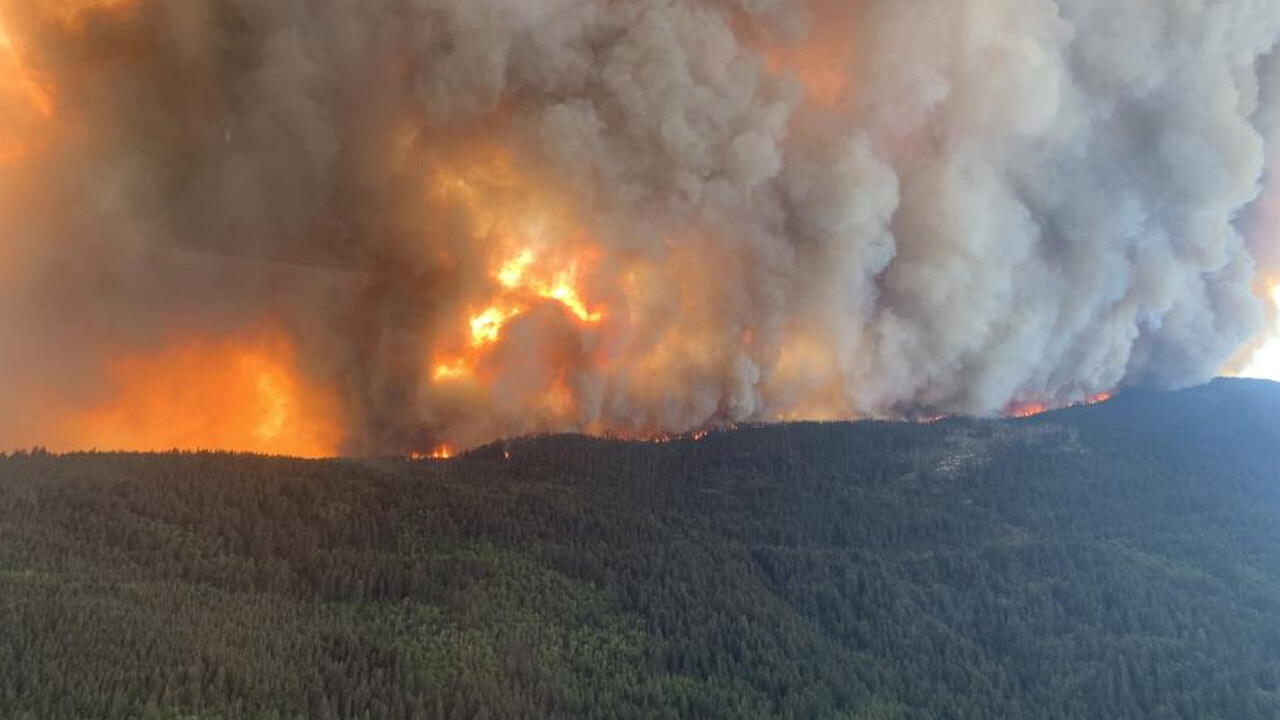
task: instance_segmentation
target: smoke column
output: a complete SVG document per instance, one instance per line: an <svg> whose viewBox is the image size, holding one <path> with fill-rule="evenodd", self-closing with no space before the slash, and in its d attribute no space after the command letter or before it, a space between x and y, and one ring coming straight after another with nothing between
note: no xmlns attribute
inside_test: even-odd
<svg viewBox="0 0 1280 720"><path fill-rule="evenodd" d="M533 432L571 430L643 436L742 421L1001 413L1021 404L1063 405L1124 386L1177 387L1209 379L1267 326L1263 297L1278 255L1259 197L1280 124L1279 3L1268 0L201 0L0 0L0 375L0 443L165 445L167 430L193 419L208 444L305 454L407 452ZM115 423L133 434L89 432Z"/></svg>

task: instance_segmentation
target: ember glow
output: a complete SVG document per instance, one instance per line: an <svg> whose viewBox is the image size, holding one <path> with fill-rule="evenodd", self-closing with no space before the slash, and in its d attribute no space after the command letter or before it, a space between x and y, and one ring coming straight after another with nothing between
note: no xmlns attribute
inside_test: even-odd
<svg viewBox="0 0 1280 720"><path fill-rule="evenodd" d="M1028 416L1127 386L1179 387L1211 378L1273 318L1252 290L1278 270L1273 236L1244 227L1280 129L1280 3L1199 0L1113 12L1083 0L529 0L468 0L256 3L233 0L0 0L0 367L17 391L0 411L0 446L213 447L299 454L434 455L528 433L572 431L638 439L680 438L737 423L814 419Z"/></svg>

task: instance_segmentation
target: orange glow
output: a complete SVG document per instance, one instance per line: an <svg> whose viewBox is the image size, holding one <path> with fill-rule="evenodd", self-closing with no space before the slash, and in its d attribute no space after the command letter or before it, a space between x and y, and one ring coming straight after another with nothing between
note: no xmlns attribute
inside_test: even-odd
<svg viewBox="0 0 1280 720"><path fill-rule="evenodd" d="M503 264L496 274L496 278L501 285L509 289L517 289L523 282L526 274L535 259L535 253L530 248L524 248L514 257Z"/></svg>
<svg viewBox="0 0 1280 720"><path fill-rule="evenodd" d="M40 27L63 33L82 31L90 12L109 13L114 17L136 6L138 0L27 0L8 4L0 2L0 166L11 165L26 159L46 147L52 139L52 125L57 115L58 86L44 73L29 44L23 41L22 30ZM3 11L6 7L12 15L6 16Z"/></svg>
<svg viewBox="0 0 1280 720"><path fill-rule="evenodd" d="M1005 412L1007 417L1018 419L1025 419L1044 414L1056 408L1040 402L1016 403ZM1065 407L1091 406L1108 402L1114 397L1112 392L1102 392L1093 395L1080 402L1073 403Z"/></svg>
<svg viewBox="0 0 1280 720"><path fill-rule="evenodd" d="M35 74L23 60L21 49L12 38L4 18L0 15L0 97L25 103L47 119L53 115L53 103L52 90L41 83Z"/></svg>
<svg viewBox="0 0 1280 720"><path fill-rule="evenodd" d="M33 110L46 120L54 117L56 89L47 79L40 77L25 57L26 49L15 39L9 21L0 13L0 107L16 108L24 106ZM37 22L51 23L73 31L80 27L87 11L121 12L135 5L137 0L40 0L30 4L31 13L28 17ZM0 137L0 161L17 154L23 154L29 143L12 137Z"/></svg>
<svg viewBox="0 0 1280 720"><path fill-rule="evenodd" d="M844 67L851 59L851 53L848 49L829 54L817 45L806 44L799 47L776 51L768 56L770 68L776 72L787 70L793 71L804 87L808 98L822 105L830 107L838 105L849 95L850 82L848 74Z"/></svg>
<svg viewBox="0 0 1280 720"><path fill-rule="evenodd" d="M667 432L653 433L642 433L631 435L627 434L607 433L606 436L616 440L652 444L668 444L678 442L700 442L711 434L710 430L703 429L684 433L671 433Z"/></svg>
<svg viewBox="0 0 1280 720"><path fill-rule="evenodd" d="M606 311L590 302L582 280L597 267L598 252L567 206L545 183L521 173L509 153L501 149L487 148L469 154L454 166L444 168L434 179L431 192L437 202L463 213L475 237L488 252L486 263L489 283L479 290L464 316L457 319L456 333L445 333L438 342L427 367L430 382L436 386L465 384L471 391L483 393L500 380L501 371L486 361L497 351L507 326L546 300L556 304L585 331L605 320ZM539 411L552 418L569 418L578 410L574 394L566 384L563 369L554 365L545 370L550 384L537 403Z"/></svg>
<svg viewBox="0 0 1280 720"><path fill-rule="evenodd" d="M52 88L42 81L25 61L23 49L13 37L4 17L0 15L0 166L13 164L24 159L39 149L43 141L44 129L54 114L54 100Z"/></svg>
<svg viewBox="0 0 1280 720"><path fill-rule="evenodd" d="M137 4L137 0L57 0L52 2L45 0L42 10L50 17L69 27L78 26L83 20L85 12L93 10L111 12L122 12Z"/></svg>
<svg viewBox="0 0 1280 720"><path fill-rule="evenodd" d="M523 312L523 308L501 308L494 305L471 317L469 323L472 346L478 348L497 342L506 323Z"/></svg>
<svg viewBox="0 0 1280 720"><path fill-rule="evenodd" d="M555 276L554 280L549 284L535 283L533 287L539 296L543 298L557 301L563 305L580 320L587 323L597 323L603 319L603 312L589 310L583 301L576 287L578 273L576 264L571 264L569 270Z"/></svg>
<svg viewBox="0 0 1280 720"><path fill-rule="evenodd" d="M102 402L70 418L61 434L69 439L68 447L142 451L181 450L227 450L309 457L327 457L337 455L342 435L334 398L304 385L291 344L280 334L268 333L248 341L198 339L173 345L153 354L121 357L108 372L112 391Z"/></svg>
<svg viewBox="0 0 1280 720"><path fill-rule="evenodd" d="M473 370L465 358L455 358L438 362L434 366L432 372L432 377L435 382L450 382L459 380L472 374Z"/></svg>
<svg viewBox="0 0 1280 720"><path fill-rule="evenodd" d="M1014 405L1006 414L1010 417L1020 419L1031 418L1048 412L1050 408L1046 404L1036 402L1030 403L1022 403Z"/></svg>
<svg viewBox="0 0 1280 720"><path fill-rule="evenodd" d="M769 68L778 73L789 72L794 74L804 88L807 100L827 108L838 107L856 95L857 67L859 63L857 30L860 24L861 4L852 0L804 0L814 24L800 41L767 37L747 38L748 43L764 55Z"/></svg>
<svg viewBox="0 0 1280 720"><path fill-rule="evenodd" d="M420 452L409 453L409 459L415 461L438 461L451 459L455 454L453 449L447 445L441 445L428 452L424 453Z"/></svg>

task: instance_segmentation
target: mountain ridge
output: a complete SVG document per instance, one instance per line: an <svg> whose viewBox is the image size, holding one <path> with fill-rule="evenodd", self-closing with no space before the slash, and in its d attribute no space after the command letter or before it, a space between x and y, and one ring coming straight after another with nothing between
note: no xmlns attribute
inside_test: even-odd
<svg viewBox="0 0 1280 720"><path fill-rule="evenodd" d="M968 718L1262 718L1280 715L1280 488L1280 384L1229 379L1178 393L1129 391L1102 405L1070 408L1019 421L957 418L927 425L875 422L750 427L667 443L622 442L583 436L550 436L492 445L448 461L368 460L309 461L218 453L36 455L0 460L0 716L25 718L842 717L862 720Z"/></svg>

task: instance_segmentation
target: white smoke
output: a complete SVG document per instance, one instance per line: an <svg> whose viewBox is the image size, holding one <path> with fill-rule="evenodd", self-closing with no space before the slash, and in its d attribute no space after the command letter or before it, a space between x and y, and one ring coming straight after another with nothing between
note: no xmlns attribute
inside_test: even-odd
<svg viewBox="0 0 1280 720"><path fill-rule="evenodd" d="M27 0L0 0L0 13L28 42L31 61L58 83L62 131L37 162L22 204L0 201L0 222L22 278L0 292L0 360L20 382L74 393L106 352L89 335L143 348L181 327L223 331L267 313L288 327L319 377L338 386L349 414L349 451L400 449L430 435L464 442L539 430L678 431L721 422L806 417L901 416L925 412L999 413L1015 402L1067 403L1125 385L1181 386L1209 379L1264 322L1252 285L1271 244L1242 238L1240 218L1258 194L1280 103L1275 72L1262 72L1280 36L1280 5L1271 0L861 0L848 3L786 0L152 0L81 12L72 26L49 21ZM492 383L460 394L436 389L422 369L434 346L492 286L489 239L468 216L428 192L441 167L465 166L497 145L510 152L518 169L567 202L601 257L583 292L610 312L600 327L583 328L551 306L513 320L492 352ZM537 403L558 382L573 396L571 411L547 413ZM547 253L568 252L577 236L546 239ZM522 202L517 190L488 202Z"/></svg>

